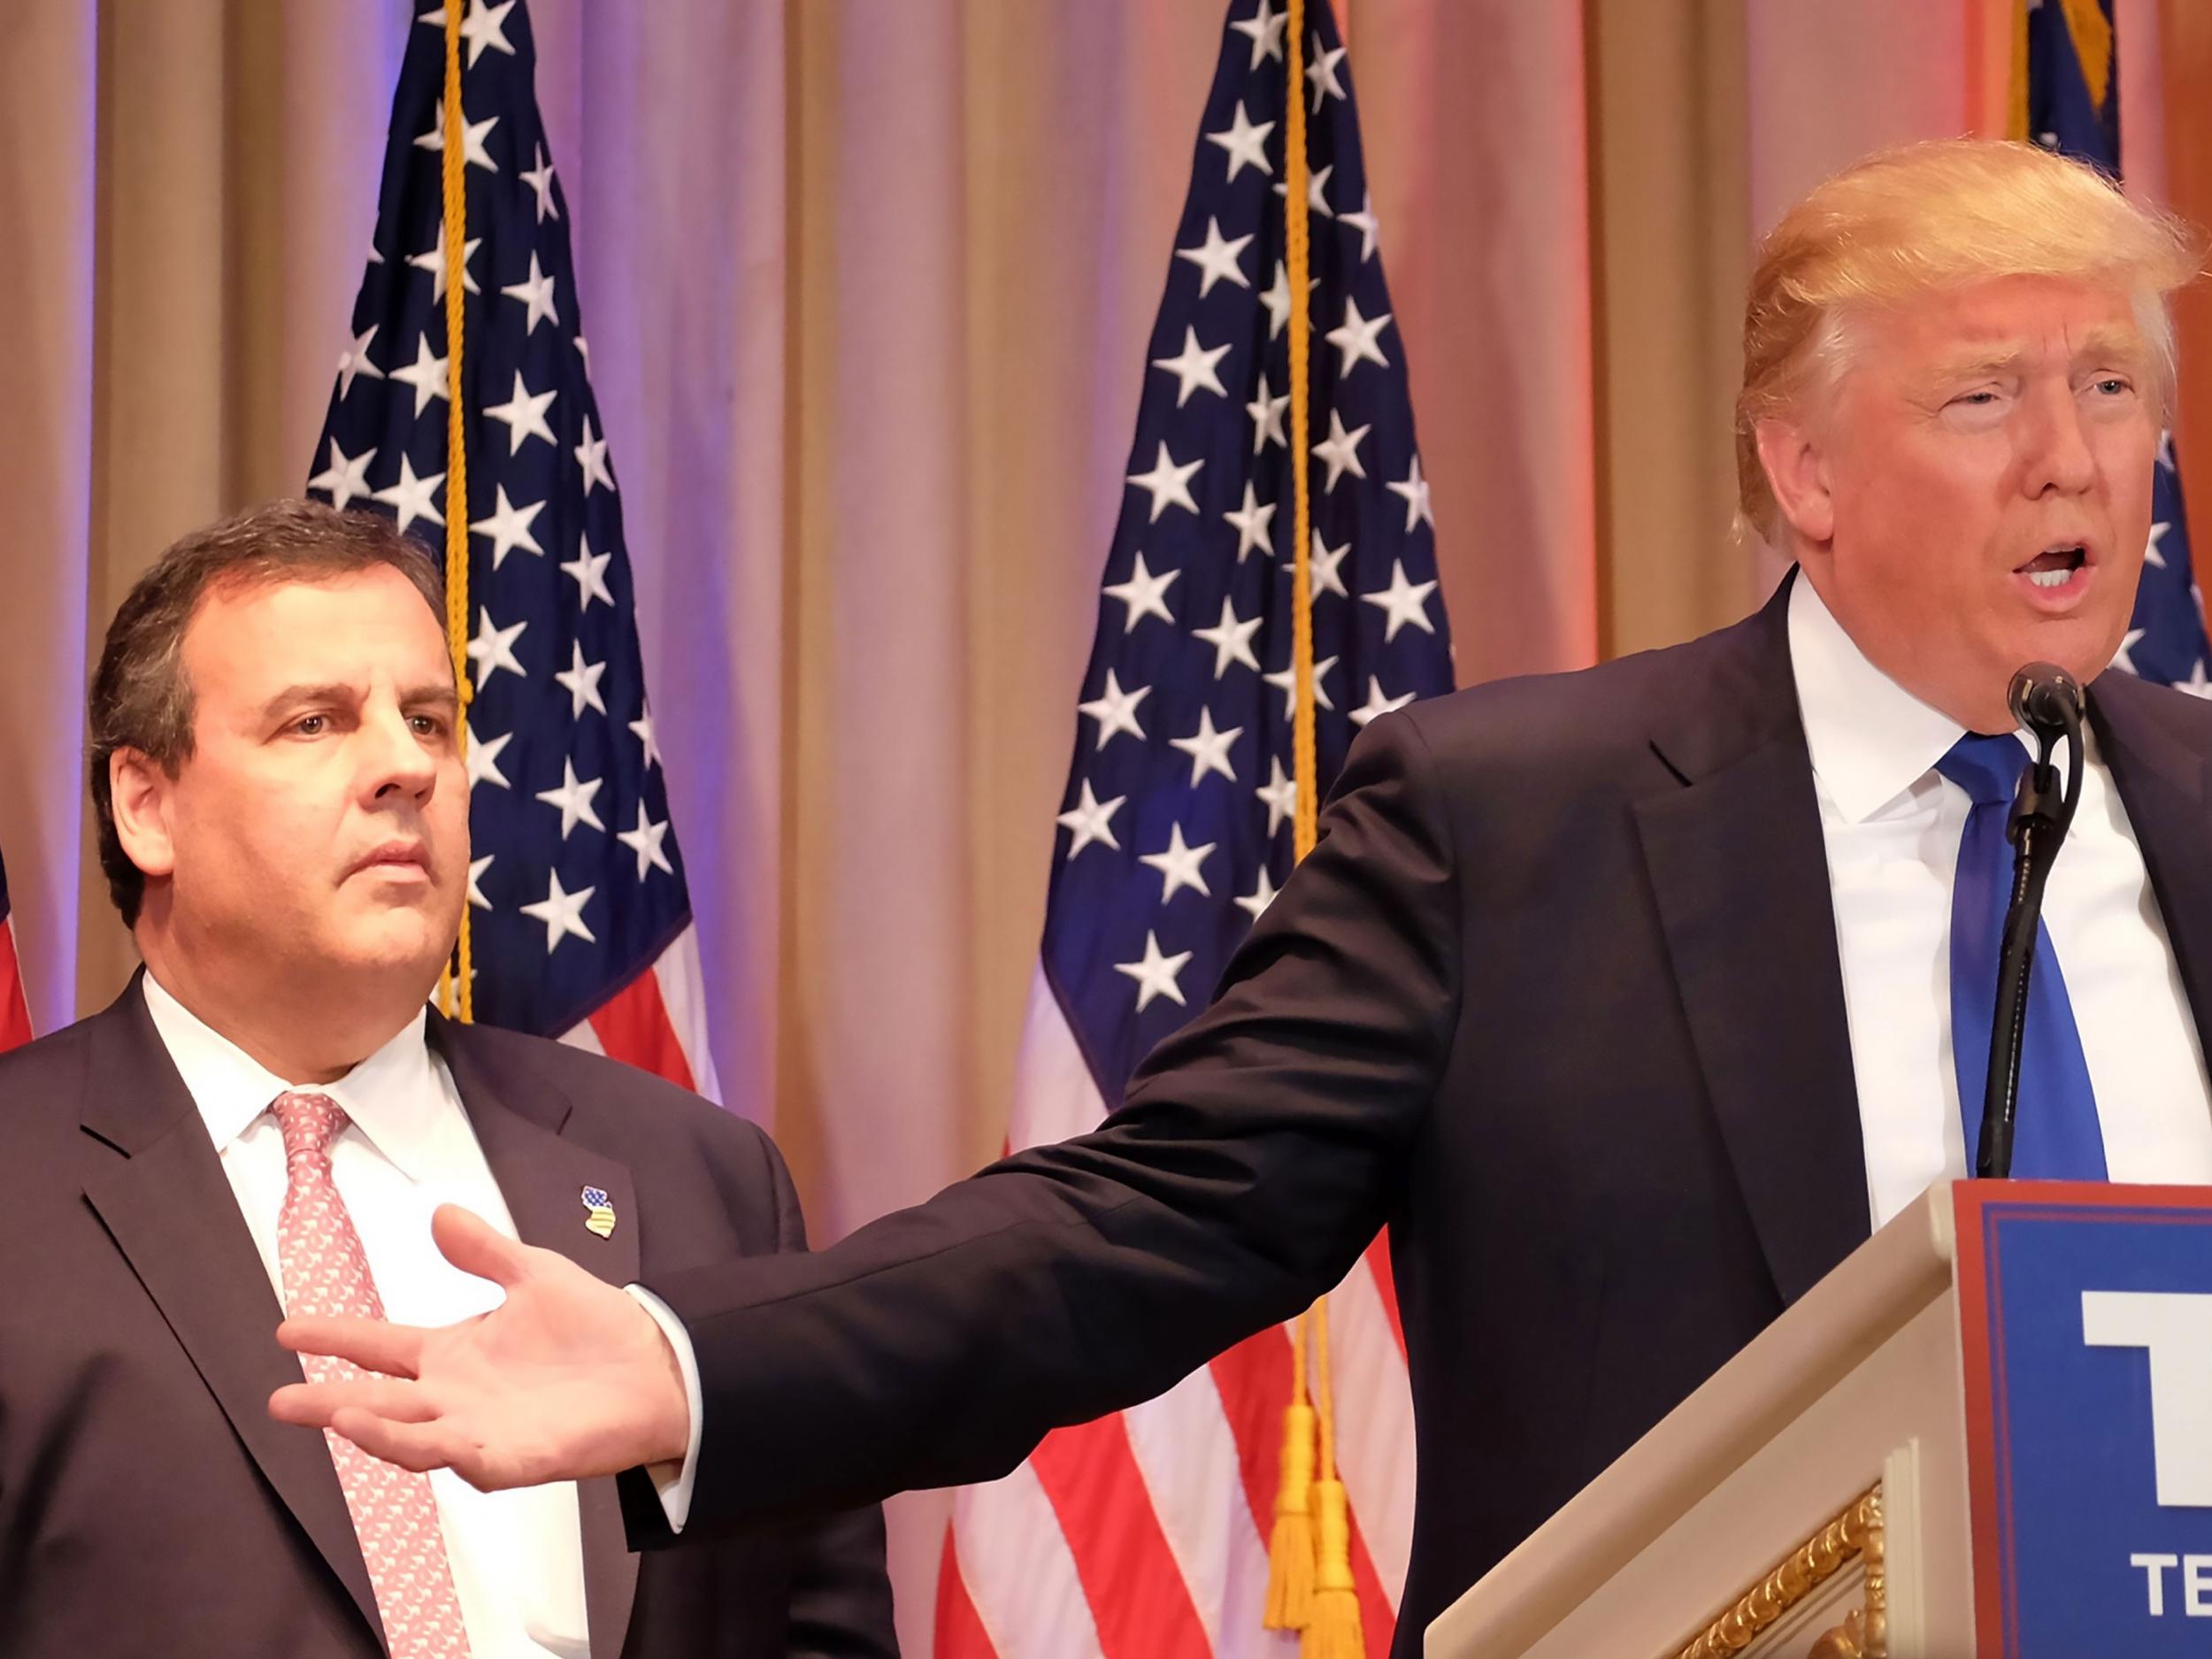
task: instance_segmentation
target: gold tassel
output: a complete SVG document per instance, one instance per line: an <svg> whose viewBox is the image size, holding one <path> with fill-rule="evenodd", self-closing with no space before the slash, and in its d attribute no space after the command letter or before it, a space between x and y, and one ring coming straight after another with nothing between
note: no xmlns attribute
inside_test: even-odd
<svg viewBox="0 0 2212 1659"><path fill-rule="evenodd" d="M1310 1617L1301 1640L1301 1659L1365 1659L1364 1640L1360 1605L1350 1565L1348 1510L1346 1491L1340 1481L1325 1478L1314 1483L1314 1506L1317 1517L1316 1578Z"/></svg>
<svg viewBox="0 0 2212 1659"><path fill-rule="evenodd" d="M1271 1630L1298 1631L1307 1627L1313 1589L1315 1548L1310 1502L1314 1462L1315 1412L1302 1399L1297 1399L1285 1409L1283 1440L1270 1555L1270 1572L1263 1626Z"/></svg>

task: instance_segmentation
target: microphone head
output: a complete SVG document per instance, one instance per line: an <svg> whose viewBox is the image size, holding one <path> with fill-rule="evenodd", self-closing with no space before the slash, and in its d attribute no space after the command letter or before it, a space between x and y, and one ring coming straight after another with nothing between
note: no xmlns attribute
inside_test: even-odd
<svg viewBox="0 0 2212 1659"><path fill-rule="evenodd" d="M2031 727L2062 726L2079 722L2083 716L2084 698L2080 686L2067 671L2049 663L2037 662L2024 665L2014 675L2008 689L2008 708L2017 724Z"/></svg>

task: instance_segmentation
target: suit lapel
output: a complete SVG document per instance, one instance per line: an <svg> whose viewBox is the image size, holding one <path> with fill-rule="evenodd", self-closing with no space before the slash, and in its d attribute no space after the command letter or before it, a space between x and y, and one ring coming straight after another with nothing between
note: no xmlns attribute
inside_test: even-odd
<svg viewBox="0 0 2212 1659"><path fill-rule="evenodd" d="M157 1034L135 979L117 1003L102 1014L81 1126L121 1156L84 1184L86 1197L193 1363L260 1472L319 1550L380 1641L383 1631L358 1542L323 1435L271 1419L265 1403L277 1386L303 1380L301 1364L273 1340L281 1309L203 1120Z"/></svg>
<svg viewBox="0 0 2212 1659"><path fill-rule="evenodd" d="M1787 652L1787 583L1761 613L1714 641L1718 662L1653 743L1676 783L1638 802L1634 811L1673 971L1719 1125L1772 1277L1785 1302L1794 1302L1870 1233L1864 1158L1825 848Z"/></svg>
<svg viewBox="0 0 2212 1659"><path fill-rule="evenodd" d="M2156 718L2157 704L2173 695L2142 683L2122 672L2111 671L2096 680L2088 697L2091 723L2144 858L2203 1049L2212 1057L2212 818L2207 816L2212 788L2207 757L2169 730Z"/></svg>
<svg viewBox="0 0 2212 1659"><path fill-rule="evenodd" d="M432 1015L429 1040L449 1064L482 1151L523 1242L557 1251L609 1283L625 1286L639 1279L639 1218L631 1173L625 1164L562 1137L572 1108L566 1099L539 1088L525 1095L503 1090L492 1067L480 1056L478 1034ZM591 1652L612 1655L622 1651L636 1588L639 1562L628 1547L614 1479L604 1478L577 1482ZM587 1228L582 1193L589 1186L606 1192L616 1218L613 1232L604 1239Z"/></svg>

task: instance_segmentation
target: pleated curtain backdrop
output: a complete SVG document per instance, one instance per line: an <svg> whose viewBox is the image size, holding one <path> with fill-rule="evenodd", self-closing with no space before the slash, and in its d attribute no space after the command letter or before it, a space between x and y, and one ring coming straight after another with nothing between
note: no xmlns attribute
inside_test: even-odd
<svg viewBox="0 0 2212 1659"><path fill-rule="evenodd" d="M799 1174L818 1238L831 1238L980 1164L999 1144L1104 549L1120 502L1134 409L1222 16L1210 0L533 0L541 98L573 220L580 303L635 564L646 664L700 923L717 1056L730 1103L772 1127ZM1992 0L1336 0L1359 89L1376 211L1416 406L1462 680L1561 668L1686 636L1742 613L1774 578L1773 564L1732 541L1729 423L1740 292L1755 232L1811 180L1881 142L1989 127ZM0 826L35 1024L47 1030L111 998L134 960L99 881L83 809L81 696L91 652L126 588L173 537L230 508L301 489L364 258L409 0L9 0L0 19ZM909 1652L926 1655L941 1509L925 1497L897 1510L894 1548ZM2158 106L2154 0L2124 0L2121 39L2131 130Z"/></svg>

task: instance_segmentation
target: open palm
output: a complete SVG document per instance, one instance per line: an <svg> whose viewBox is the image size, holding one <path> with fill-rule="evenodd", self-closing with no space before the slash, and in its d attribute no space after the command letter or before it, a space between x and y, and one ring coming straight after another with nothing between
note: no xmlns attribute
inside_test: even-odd
<svg viewBox="0 0 2212 1659"><path fill-rule="evenodd" d="M598 1279L559 1254L511 1240L465 1210L445 1205L433 1217L434 1238L453 1265L501 1286L506 1300L492 1311L447 1327L424 1328L344 1317L291 1320L279 1328L279 1341L295 1352L339 1356L371 1375L286 1386L271 1396L270 1413L280 1421L334 1430L377 1457L413 1471L450 1467L478 1489L490 1490L605 1474L684 1456L689 1440L688 1408L677 1358L652 1316L631 1295Z"/></svg>

